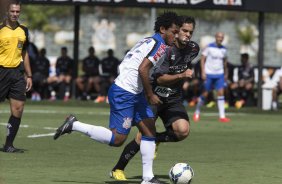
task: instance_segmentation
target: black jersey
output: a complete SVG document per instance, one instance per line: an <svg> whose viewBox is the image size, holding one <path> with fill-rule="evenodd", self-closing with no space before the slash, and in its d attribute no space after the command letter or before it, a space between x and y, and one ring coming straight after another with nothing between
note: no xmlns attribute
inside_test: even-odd
<svg viewBox="0 0 282 184"><path fill-rule="evenodd" d="M118 74L118 67L120 63L120 61L116 58L112 56L110 56L105 58L101 61L102 71L102 75L107 76L115 76L115 78Z"/></svg>
<svg viewBox="0 0 282 184"><path fill-rule="evenodd" d="M254 68L250 65L245 65L247 66L242 65L240 66L239 67L238 72L239 80L243 79L246 80L254 79Z"/></svg>
<svg viewBox="0 0 282 184"><path fill-rule="evenodd" d="M46 77L50 76L49 75L50 61L44 56L38 56L36 59L31 62L31 65L32 73L38 73L36 72L40 73Z"/></svg>
<svg viewBox="0 0 282 184"><path fill-rule="evenodd" d="M85 75L90 76L98 76L99 74L99 68L100 60L95 56L89 56L84 59L83 60L83 70L85 73Z"/></svg>
<svg viewBox="0 0 282 184"><path fill-rule="evenodd" d="M73 60L69 57L68 56L66 57L60 57L57 59L56 66L56 71L57 75L62 75L60 74L67 75L71 75L72 68L73 64Z"/></svg>
<svg viewBox="0 0 282 184"><path fill-rule="evenodd" d="M188 69L188 68L191 69L193 67L192 62L197 56L200 50L199 46L196 42L190 41L185 48L181 49L177 48L174 44L172 47L168 47L166 51L164 56L161 58L159 66L154 67L151 79L152 81L153 90L160 98L164 103L174 103L182 101L182 88L184 80L179 81L175 83L168 87L160 86L157 83L157 78L162 75L165 74L172 74L170 75L182 73Z"/></svg>

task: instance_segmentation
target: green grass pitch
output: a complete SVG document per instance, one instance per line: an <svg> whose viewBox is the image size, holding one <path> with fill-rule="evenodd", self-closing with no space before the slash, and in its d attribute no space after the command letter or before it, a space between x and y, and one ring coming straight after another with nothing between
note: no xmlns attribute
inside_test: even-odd
<svg viewBox="0 0 282 184"><path fill-rule="evenodd" d="M108 105L104 104L97 105L89 102L72 101L67 103L59 102L51 102L27 103L19 132L15 142L16 147L28 149L24 154L9 154L0 152L0 184L105 184L140 183L142 173L140 153L133 159L126 169L126 174L129 180L125 182L118 182L108 177L109 173L119 157L123 147L114 148L95 142L86 136L76 132L63 136L57 140L53 140L52 134L69 113L74 113L80 121L97 125L108 126L108 120L109 110ZM265 112L255 108L243 108L239 110L231 108L227 109L227 114L232 119L231 123L222 124L217 121L217 108L209 109L203 108L200 123L191 122L191 131L189 136L186 140L176 143L164 143L160 145L157 158L154 162L154 173L165 183L169 184L168 172L171 166L178 162L188 162L194 170L195 175L191 184L282 184L282 111L272 112ZM7 102L0 104L0 144L4 143L6 131L5 127L9 116L9 107ZM134 126L127 141L131 141L137 131ZM162 122L157 121L157 130L163 130ZM192 116L194 109L188 108L189 115Z"/></svg>

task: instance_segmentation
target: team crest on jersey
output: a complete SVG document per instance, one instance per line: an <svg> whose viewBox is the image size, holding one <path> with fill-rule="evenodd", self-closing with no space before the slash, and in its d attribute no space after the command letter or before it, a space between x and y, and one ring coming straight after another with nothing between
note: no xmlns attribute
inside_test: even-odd
<svg viewBox="0 0 282 184"><path fill-rule="evenodd" d="M166 46L165 44L161 44L160 46L153 57L153 58L156 63L165 52Z"/></svg>
<svg viewBox="0 0 282 184"><path fill-rule="evenodd" d="M126 117L122 120L124 120L123 125L122 123L123 128L127 129L131 128L132 124L132 118Z"/></svg>
<svg viewBox="0 0 282 184"><path fill-rule="evenodd" d="M18 43L17 47L19 48L23 48L23 42L22 41L18 41Z"/></svg>

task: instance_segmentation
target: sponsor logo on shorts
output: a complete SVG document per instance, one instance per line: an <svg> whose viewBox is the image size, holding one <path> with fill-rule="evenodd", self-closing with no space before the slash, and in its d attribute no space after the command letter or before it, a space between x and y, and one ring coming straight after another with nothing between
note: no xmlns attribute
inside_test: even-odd
<svg viewBox="0 0 282 184"><path fill-rule="evenodd" d="M124 120L123 125L122 123L123 128L127 129L131 128L132 124L132 118L127 117L122 120Z"/></svg>

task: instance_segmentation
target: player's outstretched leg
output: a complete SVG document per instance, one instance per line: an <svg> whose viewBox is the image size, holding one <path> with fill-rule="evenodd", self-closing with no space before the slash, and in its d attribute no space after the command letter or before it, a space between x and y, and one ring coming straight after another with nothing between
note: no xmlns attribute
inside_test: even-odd
<svg viewBox="0 0 282 184"><path fill-rule="evenodd" d="M55 139L53 140L55 140L61 136L62 135L66 133L71 133L72 130L73 122L77 121L77 118L73 115L69 115L65 120L63 124L57 129L55 134L53 138Z"/></svg>

